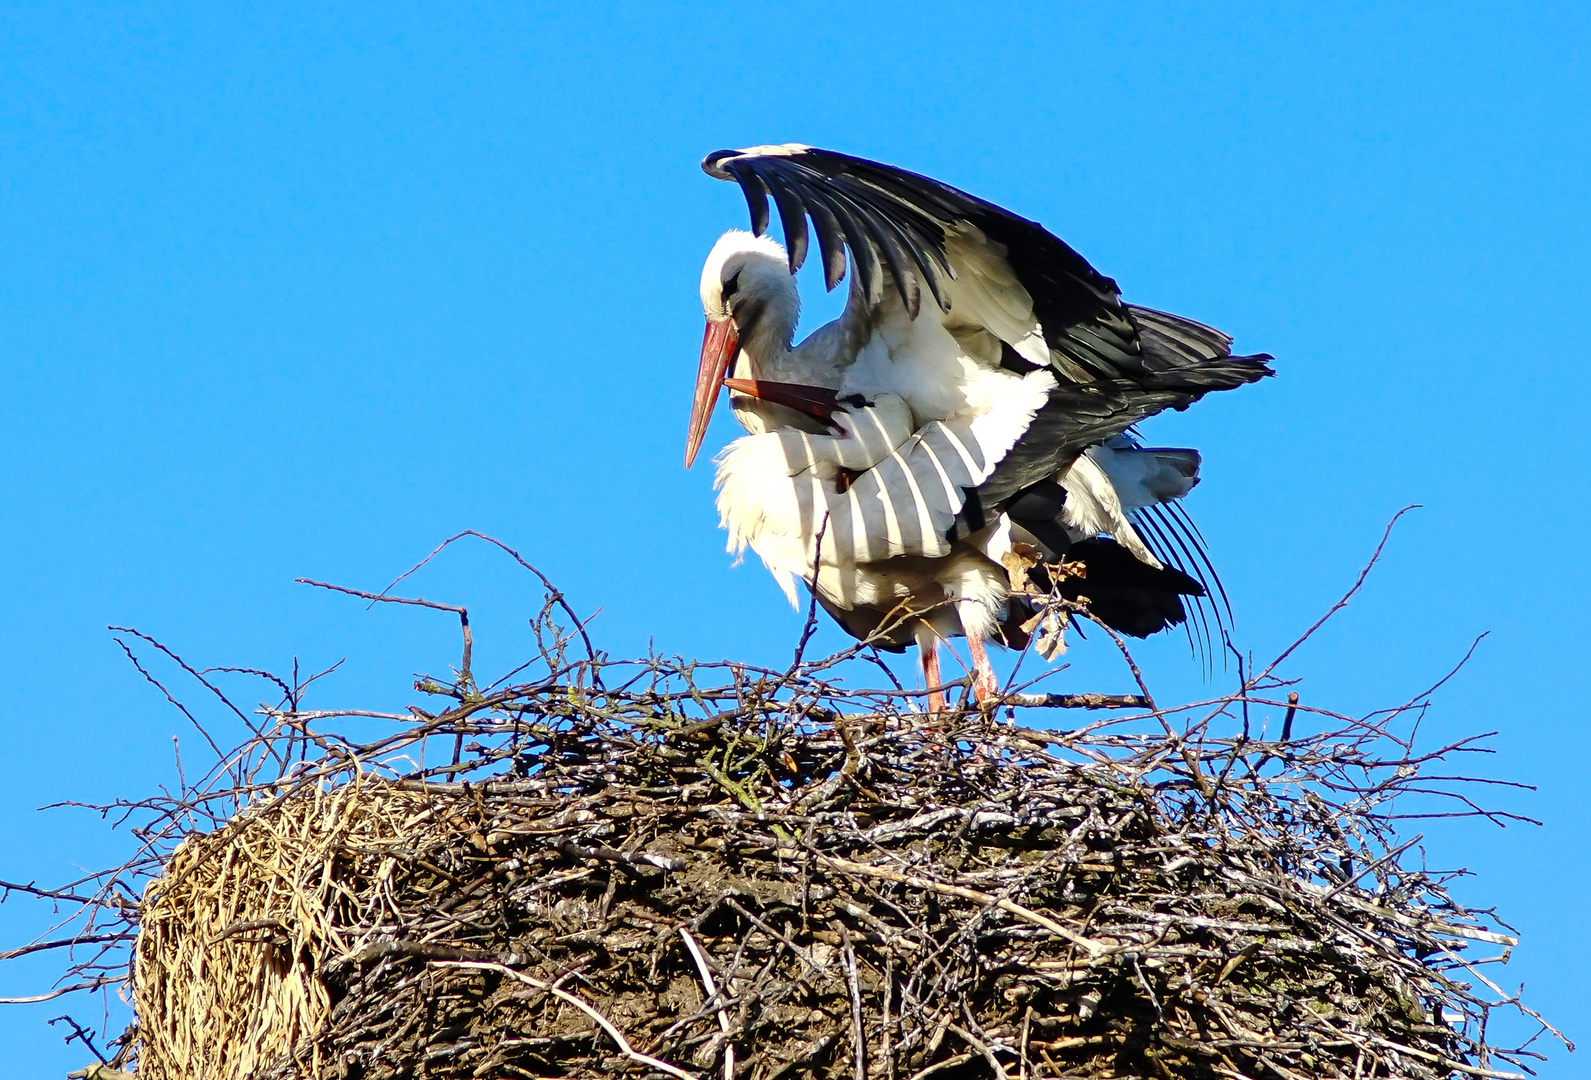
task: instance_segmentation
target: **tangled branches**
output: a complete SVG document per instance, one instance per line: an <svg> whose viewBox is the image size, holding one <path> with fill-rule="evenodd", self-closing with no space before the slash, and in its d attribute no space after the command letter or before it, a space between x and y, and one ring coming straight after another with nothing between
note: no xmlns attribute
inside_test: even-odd
<svg viewBox="0 0 1591 1080"><path fill-rule="evenodd" d="M65 890L33 890L82 908L76 942L101 950L75 962L63 992L127 981L136 1017L109 1064L147 1078L675 1076L760 1080L816 1074L915 1080L931 1077L1505 1077L1537 1054L1487 1045L1487 1019L1500 1004L1534 1015L1480 973L1516 943L1495 918L1464 908L1440 877L1412 865L1397 823L1410 816L1492 814L1434 765L1476 749L1474 739L1419 753L1406 735L1429 696L1361 718L1305 708L1269 668L1232 696L1167 710L1139 695L1067 697L1014 689L1001 708L922 715L917 691L852 687L875 669L863 648L779 670L663 659L611 661L552 618L563 598L552 590L536 622L539 657L512 682L480 688L469 668L468 612L445 604L466 632L460 671L415 686L444 707L401 714L306 710L299 681L278 680L283 700L248 717L245 740L175 794L116 806L142 844L133 861ZM1027 727L1042 707L1118 707L1068 731ZM339 733L356 720L392 725L373 739ZM1254 715L1281 717L1280 739L1255 730ZM1315 715L1317 734L1291 737L1298 712Z"/></svg>

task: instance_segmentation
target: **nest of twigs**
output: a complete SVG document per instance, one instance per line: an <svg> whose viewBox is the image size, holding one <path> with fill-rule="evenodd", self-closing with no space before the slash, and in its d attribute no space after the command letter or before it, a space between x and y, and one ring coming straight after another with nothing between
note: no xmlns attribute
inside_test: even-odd
<svg viewBox="0 0 1591 1080"><path fill-rule="evenodd" d="M588 650L578 660L544 611L542 671L529 682L482 691L469 673L416 684L447 707L390 716L305 710L296 680L240 747L176 796L126 805L146 815L139 859L101 876L85 932L136 942L131 964L104 953L74 966L84 988L127 982L136 1017L108 1063L146 1080L666 1076L758 1080L815 1075L894 1080L1081 1077L1244 1078L1507 1077L1536 1053L1488 1046L1486 1021L1500 1003L1534 1015L1479 974L1474 948L1505 953L1514 943L1494 917L1465 910L1437 875L1412 866L1394 820L1410 792L1455 794L1454 815L1481 811L1421 770L1465 745L1417 755L1401 735L1426 700L1356 719L1281 701L1269 669L1226 698L1170 711L1134 697L1011 696L1006 706L925 717L912 690L845 688L870 666L864 649L778 671L666 661L611 662ZM1063 731L1035 729L1056 707L1117 707ZM370 721L393 726L362 742L338 730Z"/></svg>
<svg viewBox="0 0 1591 1080"><path fill-rule="evenodd" d="M218 832L187 841L145 897L138 951L139 1077L638 1076L1121 1076L1444 1076L1475 1049L1443 1016L1455 987L1427 961L1466 940L1502 941L1444 902L1432 910L1429 881L1365 866L1380 889L1312 880L1322 844L1341 850L1340 813L1313 799L1279 801L1255 770L1215 788L1221 767L1194 768L1173 742L1019 730L966 714L929 733L916 715L843 720L836 712L795 725L783 707L755 696L704 721L674 701L557 690L504 701L522 728L512 778L479 783L390 782L363 775L329 791L315 787L260 803ZM1322 760L1316 747L1287 750L1273 771L1292 781ZM1237 764L1264 765L1272 746Z"/></svg>

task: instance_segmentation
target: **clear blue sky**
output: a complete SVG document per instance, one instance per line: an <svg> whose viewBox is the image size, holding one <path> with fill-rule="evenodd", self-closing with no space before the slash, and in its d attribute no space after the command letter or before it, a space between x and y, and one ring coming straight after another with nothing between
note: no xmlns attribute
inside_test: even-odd
<svg viewBox="0 0 1591 1080"><path fill-rule="evenodd" d="M1525 940L1500 977L1580 1038L1591 1041L1587 731L1588 317L1591 20L1577 4L1343 3L1287 12L1264 4L559 5L95 5L53 2L0 7L0 649L9 678L0 729L13 770L0 798L0 878L53 881L103 864L130 843L86 812L34 810L50 800L139 796L172 777L171 737L199 755L180 717L131 670L103 627L136 624L202 665L318 668L347 657L314 704L401 707L411 674L454 660L456 626L428 611L377 609L291 583L299 575L376 589L451 533L475 527L514 544L564 586L606 648L764 661L786 657L799 623L756 561L731 570L711 506L710 470L679 468L701 320L695 282L718 232L746 221L739 193L700 174L697 159L718 147L796 140L879 158L939 177L1042 221L1120 282L1129 299L1201 318L1276 356L1279 377L1149 424L1154 442L1203 448L1207 478L1190 500L1232 593L1240 647L1269 657L1345 589L1393 512L1417 502L1363 595L1289 667L1310 702L1348 711L1394 704L1438 678L1482 630L1492 633L1427 721L1426 743L1497 729L1486 774L1539 786L1492 803L1545 821L1542 829L1436 822L1425 827L1430 864L1472 868L1458 895L1501 910ZM477 670L502 672L524 658L536 590L507 560L477 545L448 553L413 584L425 596L469 605L478 622ZM8 1074L58 1077L86 1060L43 1021L64 1011L57 1004L0 1010ZM1139 653L1162 699L1212 692L1174 639ZM1120 667L1098 642L1074 647L1067 685L1125 691ZM16 900L0 908L0 946L21 943L49 914ZM0 995L33 992L51 965L0 967ZM1544 1067L1547 1077L1583 1075L1585 1050ZM735 434L726 413L714 423L709 449Z"/></svg>

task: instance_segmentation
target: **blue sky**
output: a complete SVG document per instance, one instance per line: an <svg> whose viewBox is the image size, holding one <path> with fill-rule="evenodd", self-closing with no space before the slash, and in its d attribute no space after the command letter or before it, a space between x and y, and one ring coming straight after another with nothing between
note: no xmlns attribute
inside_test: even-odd
<svg viewBox="0 0 1591 1080"><path fill-rule="evenodd" d="M130 623L200 664L317 669L346 658L314 704L401 707L413 672L446 669L457 628L430 611L379 609L293 584L298 575L377 589L452 533L475 527L514 545L564 587L605 648L763 661L786 657L800 622L755 561L732 570L711 507L710 470L679 468L701 322L696 277L715 236L746 221L739 193L699 172L698 158L718 147L796 140L874 157L936 176L1042 221L1120 282L1129 299L1210 321L1276 358L1278 377L1148 424L1153 442L1202 448L1206 480L1189 500L1232 593L1240 648L1270 657L1344 591L1395 510L1416 502L1364 593L1287 667L1309 701L1348 712L1398 703L1439 677L1483 630L1491 633L1426 722L1426 745L1496 729L1485 774L1538 786L1490 802L1545 821L1541 828L1426 822L1430 864L1472 868L1458 895L1502 912L1525 939L1499 977L1580 1038L1589 1040L1586 793L1587 407L1591 17L1571 4L1101 5L314 5L5 4L0 11L0 646L10 678L0 729L13 772L0 797L0 879L58 881L128 848L95 815L39 805L143 794L172 778L172 739L193 740L183 721L129 666L103 627ZM477 671L505 671L524 658L537 591L507 560L480 545L449 551L414 582L421 595L468 605L477 625ZM0 1038L16 1075L58 1076L86 1060L44 1024L58 1003L0 1010ZM1183 641L1164 640L1138 653L1161 699L1210 694ZM1075 647L1057 687L1125 691L1119 662L1097 641ZM0 908L0 946L23 942L50 914L16 899ZM0 995L34 992L50 964L0 966ZM1542 1075L1574 1076L1583 1052L1557 1055ZM707 437L710 450L735 434L726 411Z"/></svg>

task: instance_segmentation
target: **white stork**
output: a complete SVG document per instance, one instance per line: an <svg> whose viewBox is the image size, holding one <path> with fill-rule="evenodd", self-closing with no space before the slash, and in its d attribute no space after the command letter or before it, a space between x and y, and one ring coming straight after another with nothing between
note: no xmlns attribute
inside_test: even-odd
<svg viewBox="0 0 1591 1080"><path fill-rule="evenodd" d="M687 467L697 453L722 384L749 434L719 456L718 505L732 552L755 549L793 602L799 577L849 633L898 649L917 643L928 687L940 686L936 643L952 635L966 636L980 700L996 692L984 641L1021 644L1029 611L1011 595L1003 557L1017 540L1087 566L1083 590L1095 619L1140 637L1185 621L1182 597L1204 597L1201 568L1215 578L1191 524L1172 504L1196 484L1200 457L1192 450L1141 448L1128 429L1147 416L1268 375L1267 356L1232 356L1228 336L1190 320L1122 303L1116 285L1043 227L927 177L834 152L787 144L713 153L702 164L710 176L737 181L748 201L754 232L729 231L715 246L702 272L701 297L707 320L686 449ZM810 217L830 290L855 266L842 316L792 347L800 303L794 275L807 256ZM769 194L781 211L786 247L766 238Z"/></svg>

